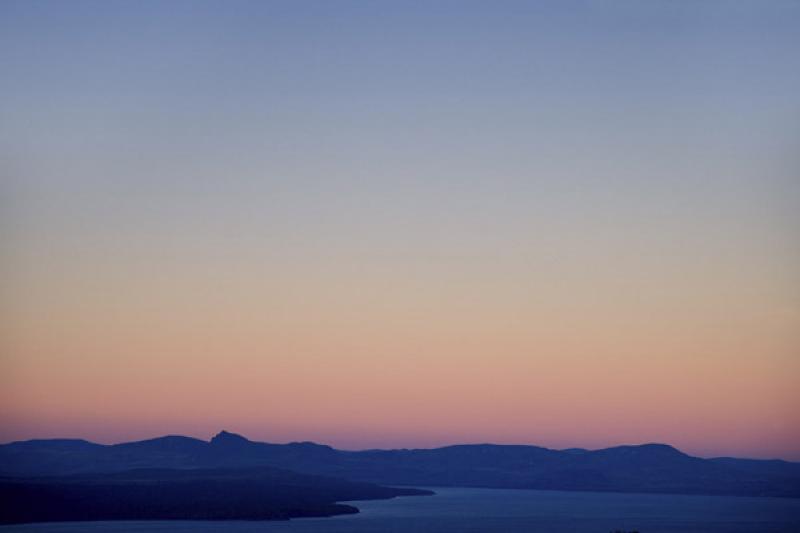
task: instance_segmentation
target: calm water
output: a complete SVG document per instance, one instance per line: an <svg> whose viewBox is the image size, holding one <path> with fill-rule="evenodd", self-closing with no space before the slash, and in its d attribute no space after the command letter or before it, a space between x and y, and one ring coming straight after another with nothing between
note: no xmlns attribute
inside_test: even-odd
<svg viewBox="0 0 800 533"><path fill-rule="evenodd" d="M355 502L362 512L357 515L318 519L301 519L284 522L109 522L42 524L0 527L1 533L123 533L231 532L236 533L272 532L319 533L407 532L576 533L606 533L615 529L637 530L643 533L774 533L800 533L800 499L595 493L447 488L434 489L438 495L430 497L404 497L391 500Z"/></svg>

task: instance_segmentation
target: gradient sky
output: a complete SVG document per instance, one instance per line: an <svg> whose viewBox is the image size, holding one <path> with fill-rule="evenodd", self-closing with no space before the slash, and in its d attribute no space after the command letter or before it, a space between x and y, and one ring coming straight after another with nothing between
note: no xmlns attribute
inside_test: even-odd
<svg viewBox="0 0 800 533"><path fill-rule="evenodd" d="M112 442L176 433L207 437L222 428L269 441L314 440L346 448L430 446L460 442L529 443L552 447L595 446L661 441L698 455L800 458L800 2L494 2L145 2L51 2L3 0L0 4L0 269L0 441L57 436Z"/></svg>

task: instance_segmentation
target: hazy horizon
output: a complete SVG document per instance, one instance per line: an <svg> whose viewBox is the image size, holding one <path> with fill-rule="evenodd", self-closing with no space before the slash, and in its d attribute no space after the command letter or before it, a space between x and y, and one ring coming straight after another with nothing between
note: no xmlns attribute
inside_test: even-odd
<svg viewBox="0 0 800 533"><path fill-rule="evenodd" d="M516 2L72 2L0 1L0 253L0 441L63 436L116 442L166 434L209 435L224 427L258 441L310 440L348 449L430 446L468 442L523 443L562 449L662 441L692 455L800 459L800 38L799 2Z"/></svg>

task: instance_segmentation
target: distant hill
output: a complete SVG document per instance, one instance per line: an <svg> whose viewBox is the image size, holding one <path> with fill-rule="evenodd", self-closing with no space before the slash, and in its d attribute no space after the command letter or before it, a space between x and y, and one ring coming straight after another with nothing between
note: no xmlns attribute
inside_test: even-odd
<svg viewBox="0 0 800 533"><path fill-rule="evenodd" d="M403 495L424 495L432 492L406 488L392 488L319 476L300 475L289 471L266 467L233 469L145 469L103 474L95 473L64 476L1 478L0 483L0 524L60 521L120 520L163 520L176 519L209 520L233 519L266 520L357 513L357 508L336 502L352 500L383 499Z"/></svg>
<svg viewBox="0 0 800 533"><path fill-rule="evenodd" d="M265 467L281 467L305 474L333 476L351 480L393 485L449 486L702 494L757 495L800 497L800 465L796 463L739 459L703 459L687 455L666 444L649 444L593 450L574 449L556 450L533 446L480 444L451 446L433 449L345 451L309 442L274 444L251 441L242 436L223 431L209 441L177 436L113 445L102 445L76 440L37 440L0 445L0 474L8 476L32 476L111 472L145 468L174 469Z"/></svg>

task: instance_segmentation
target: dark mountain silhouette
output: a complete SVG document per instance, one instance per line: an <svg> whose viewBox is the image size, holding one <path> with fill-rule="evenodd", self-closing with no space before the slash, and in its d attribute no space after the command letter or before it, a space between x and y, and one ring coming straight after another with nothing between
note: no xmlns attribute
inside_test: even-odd
<svg viewBox="0 0 800 533"><path fill-rule="evenodd" d="M567 448L569 449L565 449L561 450L561 451L569 453L578 454L585 453L589 451L589 450L582 448Z"/></svg>
<svg viewBox="0 0 800 533"><path fill-rule="evenodd" d="M710 459L715 463L755 473L765 473L777 475L788 475L800 477L800 463L774 459L772 460L760 460L724 457Z"/></svg>
<svg viewBox="0 0 800 533"><path fill-rule="evenodd" d="M251 441L242 436L223 431L208 442L192 438L172 436L144 441L112 445L66 440L17 442L0 446L0 473L9 476L33 476L112 472L146 468L192 469L203 468L281 467L305 474L333 476L345 479L389 485L450 486L703 494L800 496L800 463L738 459L703 459L690 456L668 445L654 444L615 447L593 451L580 449L554 450L535 446L482 444L449 446L444 448L350 451L337 450L328 446L307 442L276 444Z"/></svg>
<svg viewBox="0 0 800 533"><path fill-rule="evenodd" d="M134 442L124 443L117 445L117 449L122 450L126 449L131 450L150 450L155 452L162 451L198 451L206 447L208 443L202 440L194 438L182 436L171 435L158 438Z"/></svg>
<svg viewBox="0 0 800 533"><path fill-rule="evenodd" d="M392 488L325 477L301 475L285 470L266 467L233 469L143 469L113 473L0 479L0 524L55 521L180 519L207 520L232 519L264 520L357 513L357 507L336 503L341 501L390 498L401 495L424 495L432 492L406 488ZM166 438L130 445L156 451L162 445L171 448L177 443L192 447L191 443Z"/></svg>

